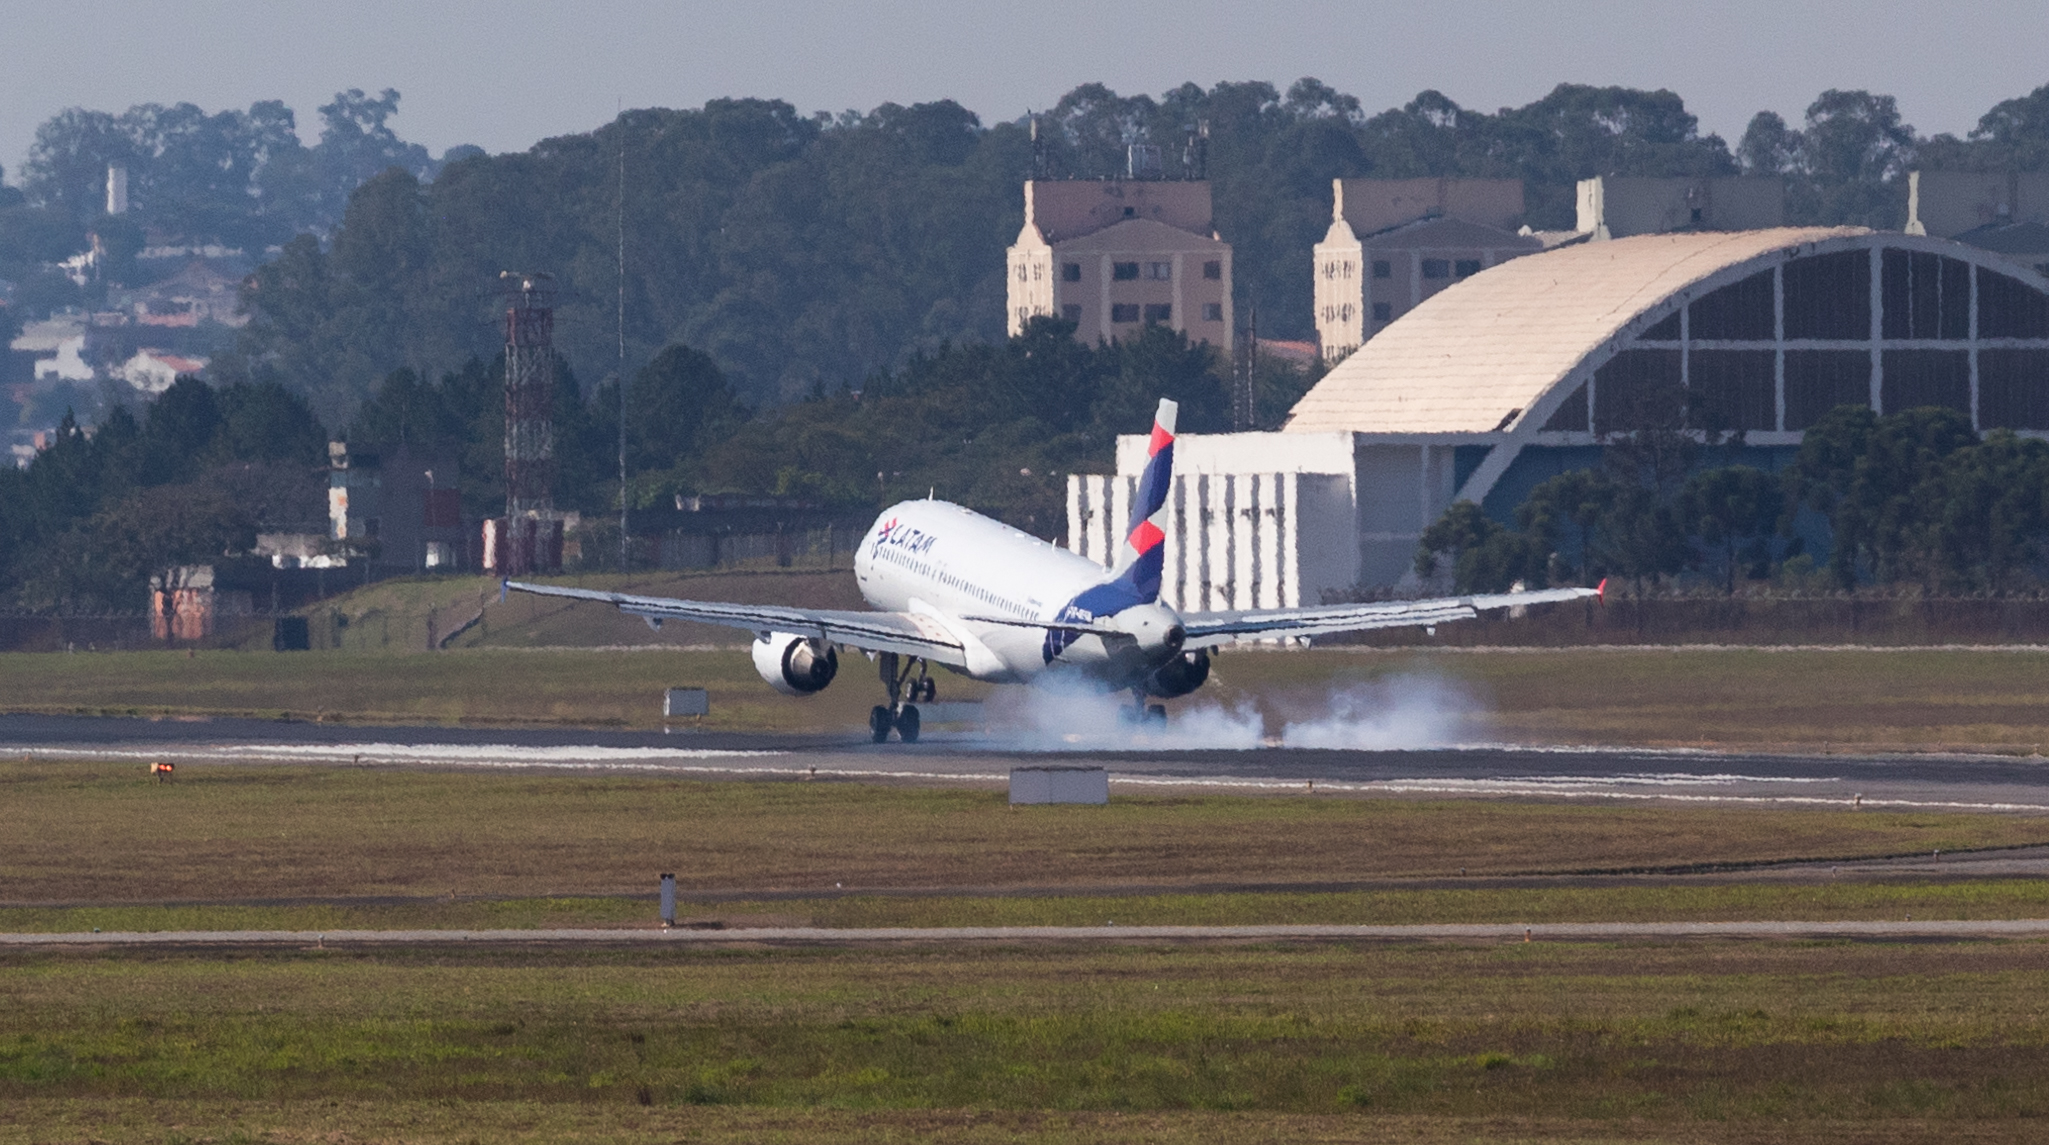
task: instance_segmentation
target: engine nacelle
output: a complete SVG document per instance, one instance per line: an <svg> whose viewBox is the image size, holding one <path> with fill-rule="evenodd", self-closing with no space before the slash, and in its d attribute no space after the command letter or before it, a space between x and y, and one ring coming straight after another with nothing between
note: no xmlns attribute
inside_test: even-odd
<svg viewBox="0 0 2049 1145"><path fill-rule="evenodd" d="M1176 656L1154 672L1145 685L1145 691L1150 695L1162 698L1175 698L1189 694L1199 688L1208 678L1210 671L1210 659L1205 649L1196 649Z"/></svg>
<svg viewBox="0 0 2049 1145"><path fill-rule="evenodd" d="M799 696L817 693L831 683L837 673L837 653L831 644L814 641L806 637L785 633L770 633L765 638L756 638L751 647L753 664L763 680L785 695Z"/></svg>

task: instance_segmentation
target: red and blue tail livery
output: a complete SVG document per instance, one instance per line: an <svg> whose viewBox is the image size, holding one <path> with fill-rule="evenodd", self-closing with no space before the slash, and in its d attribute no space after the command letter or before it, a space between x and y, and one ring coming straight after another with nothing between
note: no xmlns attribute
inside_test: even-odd
<svg viewBox="0 0 2049 1145"><path fill-rule="evenodd" d="M1148 444L1148 458L1131 508L1132 518L1115 577L1078 594L1062 608L1057 620L1070 624L1087 625L1135 606L1156 603L1162 586L1167 501L1172 481L1174 436L1178 410L1176 402L1162 398ZM1079 636L1077 629L1048 628L1041 651L1043 659L1049 664Z"/></svg>
<svg viewBox="0 0 2049 1145"><path fill-rule="evenodd" d="M1138 603L1149 603L1158 599L1162 578L1167 501L1172 480L1174 437L1178 408L1174 401L1161 399L1149 442L1147 463L1142 473L1132 509L1132 521L1121 560L1123 576L1135 591Z"/></svg>

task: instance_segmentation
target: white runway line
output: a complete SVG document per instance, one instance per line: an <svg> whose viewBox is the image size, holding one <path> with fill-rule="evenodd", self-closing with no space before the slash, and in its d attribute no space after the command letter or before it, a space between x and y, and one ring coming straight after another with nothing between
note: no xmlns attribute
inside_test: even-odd
<svg viewBox="0 0 2049 1145"><path fill-rule="evenodd" d="M892 928L616 929L596 930L220 931L0 934L0 947L229 945L311 947L356 945L479 944L655 944L698 947L742 943L787 943L817 945L906 942L968 942L1041 941L1115 943L1199 940L1220 941L1312 939L1361 940L1603 941L1618 939L1732 938L1774 939L1865 938L2049 938L2049 919L1908 922L1857 920L1846 921L1383 925L1308 925Z"/></svg>
<svg viewBox="0 0 2049 1145"><path fill-rule="evenodd" d="M756 761L794 759L797 753L781 750L570 747L527 747L515 745L416 745L368 742L351 744L184 745L137 748L28 747L25 751L47 758L190 762L319 763L342 765L395 765L575 771L623 771L695 776L929 781L996 785L1007 781L1007 767L978 773L911 768L773 765ZM1481 796L1769 806L1794 806L2022 813L2049 813L2049 803L1915 799L1874 795L1743 794L1679 789L1772 785L1816 786L1845 783L1840 777L1802 777L1725 773L1647 772L1605 776L1571 775L1466 779L1419 776L1369 781L1341 781L1316 778L1250 778L1111 773L1109 783L1124 789L1187 789L1276 793L1309 790L1331 794ZM1708 755L1689 748L1646 753L1663 757Z"/></svg>
<svg viewBox="0 0 2049 1145"><path fill-rule="evenodd" d="M694 763L690 761L790 758L793 753L782 751L699 749L528 748L511 745L455 745L426 747L384 744L351 744L343 745L255 745L142 749L84 749L39 747L31 749L34 755L53 758L197 761L330 763L354 765L401 764L509 769L634 771L731 776L921 779L988 782L1007 782L1006 772L957 773L934 771Z"/></svg>
<svg viewBox="0 0 2049 1145"><path fill-rule="evenodd" d="M1733 804L1964 810L1988 812L2049 812L2049 804L1923 800L1846 796L1794 796L1697 794L1663 791L1594 790L1594 786L1612 782L1598 777L1573 777L1570 785L1548 777L1542 781L1430 779L1376 781L1357 783L1314 781L1315 792L1344 794L1429 794L1515 796L1572 799L1596 799ZM1280 780L1184 778L1111 775L1112 785L1287 791L1306 791L1309 779Z"/></svg>

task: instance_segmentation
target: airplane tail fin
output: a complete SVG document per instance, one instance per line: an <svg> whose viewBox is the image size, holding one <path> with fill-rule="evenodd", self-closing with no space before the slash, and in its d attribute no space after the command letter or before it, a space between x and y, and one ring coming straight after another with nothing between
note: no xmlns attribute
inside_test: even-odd
<svg viewBox="0 0 2049 1145"><path fill-rule="evenodd" d="M1161 399L1149 443L1149 454L1132 507L1132 521L1119 559L1117 580L1130 590L1141 602L1149 603L1157 600L1161 586L1164 557L1164 528L1167 518L1167 501L1172 481L1173 453L1178 406L1173 400Z"/></svg>

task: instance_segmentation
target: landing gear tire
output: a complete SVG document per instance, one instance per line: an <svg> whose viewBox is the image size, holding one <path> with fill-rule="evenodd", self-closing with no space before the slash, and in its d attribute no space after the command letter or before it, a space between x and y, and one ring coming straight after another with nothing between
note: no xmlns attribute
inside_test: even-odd
<svg viewBox="0 0 2049 1145"><path fill-rule="evenodd" d="M906 705L895 719L896 729L903 743L916 743L919 737L921 721L919 711L915 706Z"/></svg>
<svg viewBox="0 0 2049 1145"><path fill-rule="evenodd" d="M894 723L889 708L880 704L871 709L870 726L873 742L878 744L886 741Z"/></svg>
<svg viewBox="0 0 2049 1145"><path fill-rule="evenodd" d="M912 699L922 702L932 702L936 700L936 681L929 676L916 682L912 687Z"/></svg>

